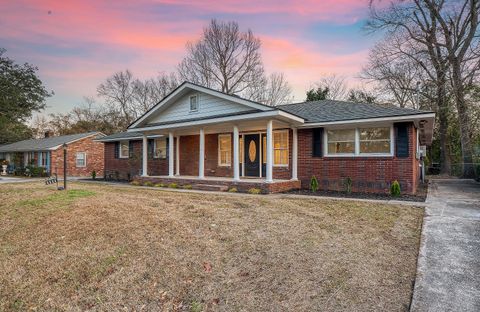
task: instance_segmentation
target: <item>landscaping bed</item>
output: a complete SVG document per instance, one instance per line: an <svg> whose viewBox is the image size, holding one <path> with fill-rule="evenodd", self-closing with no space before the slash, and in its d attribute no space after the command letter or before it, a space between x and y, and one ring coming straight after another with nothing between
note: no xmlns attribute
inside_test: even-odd
<svg viewBox="0 0 480 312"><path fill-rule="evenodd" d="M391 196L390 194L370 193L362 193L352 192L348 193L344 191L331 191L317 190L316 192L306 189L302 189L285 192L287 194L293 194L315 196L346 198L372 199L379 200L396 200L416 202L425 202L427 196L428 188L428 182L419 184L415 195L407 194L402 194L399 196Z"/></svg>
<svg viewBox="0 0 480 312"><path fill-rule="evenodd" d="M312 198L283 198L263 196L232 196L228 194L184 193L98 184L70 183L68 191L56 191L54 186L46 186L39 182L33 183L0 185L0 311L51 310L98 311L119 310L178 311L407 311L409 307L415 273L424 209L416 207Z"/></svg>

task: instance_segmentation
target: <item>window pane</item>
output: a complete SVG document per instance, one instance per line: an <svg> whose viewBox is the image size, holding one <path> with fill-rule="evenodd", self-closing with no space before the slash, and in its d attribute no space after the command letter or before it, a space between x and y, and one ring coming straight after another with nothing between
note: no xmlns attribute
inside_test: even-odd
<svg viewBox="0 0 480 312"><path fill-rule="evenodd" d="M328 153L331 154L343 154L347 153L352 154L355 152L355 146L354 142L329 142L328 145Z"/></svg>
<svg viewBox="0 0 480 312"><path fill-rule="evenodd" d="M219 151L219 159L220 165L230 165L231 163L231 136L229 135L219 135L218 137Z"/></svg>
<svg viewBox="0 0 480 312"><path fill-rule="evenodd" d="M390 153L390 141L383 140L385 141L365 141L360 143L360 153L382 153L386 154Z"/></svg>
<svg viewBox="0 0 480 312"><path fill-rule="evenodd" d="M368 140L389 140L390 138L390 128L386 127L384 128L376 128L360 129L360 139L361 141Z"/></svg>
<svg viewBox="0 0 480 312"><path fill-rule="evenodd" d="M128 141L124 141L120 143L120 156L123 157L128 157L129 153L129 143Z"/></svg>
<svg viewBox="0 0 480 312"><path fill-rule="evenodd" d="M262 153L262 159L263 163L266 163L266 136L263 136Z"/></svg>
<svg viewBox="0 0 480 312"><path fill-rule="evenodd" d="M240 158L239 162L242 163L243 163L244 152L243 145L243 139L241 136L239 139Z"/></svg>
<svg viewBox="0 0 480 312"><path fill-rule="evenodd" d="M157 158L166 158L167 156L167 142L166 138L161 138L159 139L155 139L154 147L155 147L154 153L154 157Z"/></svg>
<svg viewBox="0 0 480 312"><path fill-rule="evenodd" d="M190 110L194 111L197 110L198 106L197 105L197 96L191 96L190 99Z"/></svg>
<svg viewBox="0 0 480 312"><path fill-rule="evenodd" d="M341 130L329 130L327 131L328 137L328 141L331 142L337 142L342 141L347 142L349 141L354 142L355 138L355 129L343 129Z"/></svg>

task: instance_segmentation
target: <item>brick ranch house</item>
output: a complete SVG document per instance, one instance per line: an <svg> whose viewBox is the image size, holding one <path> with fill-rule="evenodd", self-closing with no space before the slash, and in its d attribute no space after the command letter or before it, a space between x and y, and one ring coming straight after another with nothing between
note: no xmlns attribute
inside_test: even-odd
<svg viewBox="0 0 480 312"><path fill-rule="evenodd" d="M0 146L0 159L8 160L9 166L8 171L12 173L20 168L35 167L42 167L47 175L54 175L55 173L63 177L64 156L63 155L63 145L66 144L67 154L67 175L74 177L86 177L91 175L95 169L97 176L103 176L104 162L104 144L95 140L105 135L99 132L91 132L78 134L59 136L51 136L48 131L43 139L31 139Z"/></svg>
<svg viewBox="0 0 480 312"><path fill-rule="evenodd" d="M155 183L174 183L208 189L215 187L223 190L235 186L240 192L256 186L266 192L279 192L297 188L309 188L311 177L316 176L321 190L344 190L346 179L351 180L353 192L387 192L392 181L399 180L403 193L415 194L421 173L419 156L422 145L431 144L435 114L431 112L402 108L328 100L283 105L272 107L190 83L186 81L128 127L127 131L98 139L105 144L105 168L107 175L112 174L125 179L134 177L140 181L151 181Z"/></svg>

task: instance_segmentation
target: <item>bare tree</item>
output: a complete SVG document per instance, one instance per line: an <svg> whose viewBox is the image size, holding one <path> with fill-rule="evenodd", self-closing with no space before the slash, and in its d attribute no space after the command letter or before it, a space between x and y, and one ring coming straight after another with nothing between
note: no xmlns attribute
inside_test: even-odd
<svg viewBox="0 0 480 312"><path fill-rule="evenodd" d="M273 106L285 104L292 100L291 94L292 90L290 85L286 79L283 73L272 73L267 77L258 81L255 86L248 89L245 93L246 97L252 100L271 106Z"/></svg>
<svg viewBox="0 0 480 312"><path fill-rule="evenodd" d="M123 127L126 128L129 124L135 120L157 103L178 85L178 80L174 74L167 75L161 74L155 78L144 80L136 79L128 69L114 74L106 79L106 81L98 86L97 91L98 95L104 98L107 105L111 113L118 117L118 113L123 116Z"/></svg>
<svg viewBox="0 0 480 312"><path fill-rule="evenodd" d="M321 79L314 84L314 89L319 88L324 90L329 89L326 95L326 99L337 100L346 100L348 92L348 88L346 82L346 78L343 76L335 74L331 74L320 78Z"/></svg>
<svg viewBox="0 0 480 312"><path fill-rule="evenodd" d="M363 69L360 78L376 83L376 91L385 97L385 101L396 104L401 107L410 107L420 109L417 96L420 91L418 83L427 78L422 69L417 62L402 54L397 53L395 46L391 44L390 40L387 38L374 46L370 51L367 64Z"/></svg>
<svg viewBox="0 0 480 312"><path fill-rule="evenodd" d="M449 63L443 48L439 43L439 32L438 23L434 15L430 10L425 7L423 0L415 0L407 2L399 0L391 0L390 5L383 9L377 10L375 4L378 1L370 0L370 19L367 25L367 29L374 31L387 31L386 35L391 37L390 43L392 51L397 55L406 56L422 68L431 80L435 82L436 90L436 102L439 124L440 141L441 145L440 150L441 173L446 173L450 172L450 160L448 156L448 117L450 110L449 103L447 99L447 88Z"/></svg>
<svg viewBox="0 0 480 312"><path fill-rule="evenodd" d="M264 79L264 69L261 57L260 50L261 44L259 39L253 35L252 31L240 32L239 25L235 22L220 22L213 19L208 27L204 29L202 38L195 43L187 43L187 55L178 66L178 71L181 79L189 81L227 93L240 95L249 89L258 87L258 82ZM247 94L253 94L256 92L250 92Z"/></svg>
<svg viewBox="0 0 480 312"><path fill-rule="evenodd" d="M110 106L113 110L118 111L123 114L126 124L127 125L135 119L136 112L132 108L133 94L134 90L133 85L134 81L133 74L128 70L124 71L118 72L107 78L105 82L101 84L97 87L97 94L105 99L106 104Z"/></svg>

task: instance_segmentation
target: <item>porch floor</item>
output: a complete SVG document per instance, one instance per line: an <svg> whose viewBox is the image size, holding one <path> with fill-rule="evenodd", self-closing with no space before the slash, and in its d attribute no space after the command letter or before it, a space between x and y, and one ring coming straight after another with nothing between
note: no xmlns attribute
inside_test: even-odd
<svg viewBox="0 0 480 312"><path fill-rule="evenodd" d="M180 187L184 187L188 185L194 188L209 190L207 186L211 186L213 190L221 190L226 191L232 188L236 188L240 192L247 192L251 189L260 189L262 193L277 193L301 188L301 182L297 180L274 179L273 182L267 183L264 178L248 177L243 177L238 181L234 181L232 177L221 177L207 176L203 178L199 178L198 176L188 176L182 175L173 177L165 176L138 176L133 180L140 182L140 183L151 182L155 184L159 183L166 184L175 183Z"/></svg>

